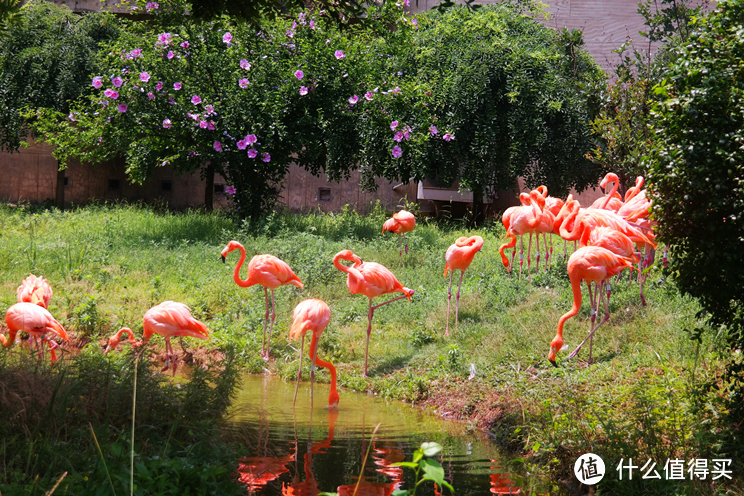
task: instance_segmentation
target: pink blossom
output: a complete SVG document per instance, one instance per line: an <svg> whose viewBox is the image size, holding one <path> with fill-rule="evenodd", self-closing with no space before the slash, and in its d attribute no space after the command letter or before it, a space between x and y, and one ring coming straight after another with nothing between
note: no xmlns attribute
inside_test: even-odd
<svg viewBox="0 0 744 496"><path fill-rule="evenodd" d="M150 80L150 76L147 72L143 72L141 73L140 74L140 79L141 81L146 83L147 82Z"/></svg>
<svg viewBox="0 0 744 496"><path fill-rule="evenodd" d="M113 78L112 79L112 84L116 87L121 87L123 83L123 79L121 77L117 76Z"/></svg>
<svg viewBox="0 0 744 496"><path fill-rule="evenodd" d="M390 93L392 93L397 96L401 91L401 90L397 85L395 88L390 91Z"/></svg>
<svg viewBox="0 0 744 496"><path fill-rule="evenodd" d="M356 104L358 102L359 98L357 95L353 95L355 96L350 97L348 101L352 105Z"/></svg>
<svg viewBox="0 0 744 496"><path fill-rule="evenodd" d="M436 127L437 126L431 125L429 128L429 132L430 132L432 136L434 136L436 135L438 131Z"/></svg>
<svg viewBox="0 0 744 496"><path fill-rule="evenodd" d="M315 26L314 19L311 19L309 25L310 28L314 30L315 28Z"/></svg>
<svg viewBox="0 0 744 496"><path fill-rule="evenodd" d="M418 23L417 19L413 18L412 20L411 18L411 23L414 28L418 28Z"/></svg>
<svg viewBox="0 0 744 496"><path fill-rule="evenodd" d="M248 157L251 158L255 158L257 155L257 151L254 149L249 149L247 153Z"/></svg>
<svg viewBox="0 0 744 496"><path fill-rule="evenodd" d="M297 22L295 21L294 21L291 29L294 30L296 30L297 26Z"/></svg>
<svg viewBox="0 0 744 496"><path fill-rule="evenodd" d="M180 46L183 48L189 48L189 46L190 46L188 41L185 41L180 44Z"/></svg>
<svg viewBox="0 0 744 496"><path fill-rule="evenodd" d="M455 136L454 134L446 133L443 137L444 140L449 142L455 138Z"/></svg>
<svg viewBox="0 0 744 496"><path fill-rule="evenodd" d="M242 59L240 62L240 67L245 70L249 70L251 69L251 65L246 59Z"/></svg>
<svg viewBox="0 0 744 496"><path fill-rule="evenodd" d="M397 127L399 123L396 119L395 121L392 121L390 125L390 129L394 131Z"/></svg>
<svg viewBox="0 0 744 496"><path fill-rule="evenodd" d="M289 28L286 32L286 36L289 38L293 38L294 34L295 33L291 30Z"/></svg>
<svg viewBox="0 0 744 496"><path fill-rule="evenodd" d="M249 82L247 79L244 78L239 80L239 85L241 88L245 88L248 86Z"/></svg>
<svg viewBox="0 0 744 496"><path fill-rule="evenodd" d="M206 129L208 126L208 124L206 120L201 120L199 123L199 127L203 129Z"/></svg>
<svg viewBox="0 0 744 496"><path fill-rule="evenodd" d="M236 193L236 188L233 186L230 185L225 187L225 193L231 195L235 195Z"/></svg>
<svg viewBox="0 0 744 496"><path fill-rule="evenodd" d="M229 44L233 38L230 32L226 32L223 36L222 41L225 43Z"/></svg>
<svg viewBox="0 0 744 496"><path fill-rule="evenodd" d="M159 4L156 2L148 2L146 5L146 10L149 12L153 10L157 10L159 8Z"/></svg>
<svg viewBox="0 0 744 496"><path fill-rule="evenodd" d="M112 98L111 97L114 92L114 90L110 89L106 89L104 92L104 96L108 98Z"/></svg>
<svg viewBox="0 0 744 496"><path fill-rule="evenodd" d="M294 75L298 80L302 80L304 76L304 72L302 70L299 70L295 71Z"/></svg>
<svg viewBox="0 0 744 496"><path fill-rule="evenodd" d="M244 140L239 140L237 143L237 148L240 150L244 150L247 146L247 142Z"/></svg>
<svg viewBox="0 0 744 496"><path fill-rule="evenodd" d="M167 57L170 61L173 57L174 58L175 55L173 51L169 51L167 54Z"/></svg>
<svg viewBox="0 0 744 496"><path fill-rule="evenodd" d="M197 114L187 113L187 116L193 120L196 121L200 120L199 119L199 115Z"/></svg>
<svg viewBox="0 0 744 496"><path fill-rule="evenodd" d="M218 141L214 141L213 146L214 150L218 152L222 152L222 146L220 142Z"/></svg>
<svg viewBox="0 0 744 496"><path fill-rule="evenodd" d="M156 90L162 90L163 86L163 83L160 81L159 80L156 84Z"/></svg>
<svg viewBox="0 0 744 496"><path fill-rule="evenodd" d="M246 142L248 145L252 145L256 143L257 141L257 137L253 134L249 134L251 135L248 135L244 138Z"/></svg>
<svg viewBox="0 0 744 496"><path fill-rule="evenodd" d="M399 131L395 133L394 140L397 142L401 142L404 136L405 135L401 132Z"/></svg>
<svg viewBox="0 0 744 496"><path fill-rule="evenodd" d="M299 89L299 94L302 96L307 95L308 91L308 88L304 86L301 86L300 91Z"/></svg>
<svg viewBox="0 0 744 496"><path fill-rule="evenodd" d="M118 105L118 111L121 113L126 113L128 108L127 105L123 103Z"/></svg>
<svg viewBox="0 0 744 496"><path fill-rule="evenodd" d="M132 49L131 56L133 58L137 58L141 56L142 52L142 50L140 49L134 49L133 51Z"/></svg>
<svg viewBox="0 0 744 496"><path fill-rule="evenodd" d="M372 101L374 98L374 94L371 92L367 92L365 93L365 97L368 101Z"/></svg>
<svg viewBox="0 0 744 496"><path fill-rule="evenodd" d="M179 82L175 82L173 86L175 90L180 90L182 88L182 84Z"/></svg>
<svg viewBox="0 0 744 496"><path fill-rule="evenodd" d="M334 54L336 58L336 59L340 59L345 58L345 54L340 50L336 50Z"/></svg>
<svg viewBox="0 0 744 496"><path fill-rule="evenodd" d="M100 89L102 86L103 85L101 76L97 76L93 78L92 82L92 86L97 89Z"/></svg>
<svg viewBox="0 0 744 496"><path fill-rule="evenodd" d="M112 89L110 97L115 100L118 99L119 93L117 91L113 90Z"/></svg>
<svg viewBox="0 0 744 496"><path fill-rule="evenodd" d="M158 39L159 43L167 44L170 43L172 37L171 33L163 33L158 36Z"/></svg>
<svg viewBox="0 0 744 496"><path fill-rule="evenodd" d="M395 145L392 150L391 152L393 157L396 158L400 158L402 155L402 149L397 145Z"/></svg>
<svg viewBox="0 0 744 496"><path fill-rule="evenodd" d="M208 123L208 129L211 130L215 130L215 122L211 120Z"/></svg>
<svg viewBox="0 0 744 496"><path fill-rule="evenodd" d="M69 113L68 118L70 121L75 122L77 119L74 117L73 113Z"/></svg>
<svg viewBox="0 0 744 496"><path fill-rule="evenodd" d="M271 158L269 153L263 153L262 156L262 161L267 163L270 162Z"/></svg>
<svg viewBox="0 0 744 496"><path fill-rule="evenodd" d="M148 92L147 97L148 95L148 98L152 100L155 96L152 92Z"/></svg>
<svg viewBox="0 0 744 496"><path fill-rule="evenodd" d="M171 128L172 124L171 120L169 119L165 119L162 124L164 129L165 127L166 129Z"/></svg>
<svg viewBox="0 0 744 496"><path fill-rule="evenodd" d="M197 95L193 95L191 99L191 103L194 105L198 105L203 100Z"/></svg>

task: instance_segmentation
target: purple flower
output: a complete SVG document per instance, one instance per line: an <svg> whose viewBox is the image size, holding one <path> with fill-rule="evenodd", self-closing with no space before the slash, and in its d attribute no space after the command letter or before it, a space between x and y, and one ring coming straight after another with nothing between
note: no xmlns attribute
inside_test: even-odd
<svg viewBox="0 0 744 496"><path fill-rule="evenodd" d="M394 131L397 127L399 123L396 119L395 121L392 121L390 125L390 129Z"/></svg>
<svg viewBox="0 0 744 496"><path fill-rule="evenodd" d="M169 119L165 119L162 124L164 129L165 127L166 129L171 128L172 124L171 120Z"/></svg>
<svg viewBox="0 0 744 496"><path fill-rule="evenodd" d="M175 90L180 90L182 88L182 84L179 82L175 82L173 86Z"/></svg>
<svg viewBox="0 0 744 496"><path fill-rule="evenodd" d="M245 70L249 70L251 69L251 65L246 59L242 59L240 62L240 67Z"/></svg>
<svg viewBox="0 0 744 496"><path fill-rule="evenodd" d="M167 54L167 57L170 61L170 59L174 58L175 55L173 51L169 51Z"/></svg>
<svg viewBox="0 0 744 496"><path fill-rule="evenodd" d="M358 102L359 98L357 95L353 95L355 96L350 97L348 101L352 105L356 104Z"/></svg>
<svg viewBox="0 0 744 496"><path fill-rule="evenodd" d="M340 50L336 50L334 54L336 58L336 59L340 59L345 58L345 54Z"/></svg>
<svg viewBox="0 0 744 496"><path fill-rule="evenodd" d="M196 121L200 120L199 119L199 115L197 114L187 113L187 116L193 120Z"/></svg>
<svg viewBox="0 0 744 496"><path fill-rule="evenodd" d="M112 84L116 87L121 87L123 83L123 79L121 77L117 76L113 78L112 79Z"/></svg>
<svg viewBox="0 0 744 496"><path fill-rule="evenodd" d="M199 123L199 127L203 129L206 129L208 126L208 124L206 120L201 120Z"/></svg>
<svg viewBox="0 0 744 496"><path fill-rule="evenodd" d="M101 76L97 76L93 78L92 82L92 86L97 89L100 89L102 86L103 85Z"/></svg>
<svg viewBox="0 0 744 496"><path fill-rule="evenodd" d="M418 28L418 23L417 19L413 18L415 19L411 19L411 23L414 28Z"/></svg>
<svg viewBox="0 0 744 496"><path fill-rule="evenodd" d="M121 113L126 113L128 108L127 105L123 103L118 105L118 111Z"/></svg>
<svg viewBox="0 0 744 496"><path fill-rule="evenodd" d="M392 90L389 92L392 93L397 96L401 91L401 89L397 86Z"/></svg>
<svg viewBox="0 0 744 496"><path fill-rule="evenodd" d="M271 159L270 154L266 153L263 153L262 156L262 161L267 163L270 162Z"/></svg>
<svg viewBox="0 0 744 496"><path fill-rule="evenodd" d="M243 139L244 140L239 140L237 143L237 148L240 150L244 150L247 146L247 142Z"/></svg>
<svg viewBox="0 0 744 496"><path fill-rule="evenodd" d="M249 149L247 153L248 157L251 158L255 158L257 155L257 151L254 149Z"/></svg>
<svg viewBox="0 0 744 496"><path fill-rule="evenodd" d="M208 129L211 130L215 130L215 122L210 120L208 123Z"/></svg>
<svg viewBox="0 0 744 496"><path fill-rule="evenodd" d="M252 145L256 143L257 141L257 137L253 134L249 134L251 135L248 135L244 138L246 142L248 145Z"/></svg>
<svg viewBox="0 0 744 496"><path fill-rule="evenodd" d="M400 143L402 140L404 136L405 135L401 132L399 131L395 133L394 139L395 141Z"/></svg>
<svg viewBox="0 0 744 496"><path fill-rule="evenodd" d="M214 141L213 146L214 150L218 152L222 152L222 146L220 142L218 141Z"/></svg>
<svg viewBox="0 0 744 496"><path fill-rule="evenodd" d="M167 44L170 43L172 37L171 33L163 33L158 36L158 42L163 44Z"/></svg>
<svg viewBox="0 0 744 496"><path fill-rule="evenodd" d="M153 10L157 10L159 8L159 4L156 2L148 2L146 5L146 10L149 12Z"/></svg>
<svg viewBox="0 0 744 496"><path fill-rule="evenodd" d="M372 101L374 98L374 94L371 92L367 92L365 93L365 97L368 101Z"/></svg>
<svg viewBox="0 0 744 496"><path fill-rule="evenodd" d="M206 114L210 114L214 113L214 107L210 104L209 104L205 106L205 110Z"/></svg>
<svg viewBox="0 0 744 496"><path fill-rule="evenodd" d="M241 88L245 88L248 86L249 82L247 79L244 78L239 80L239 85Z"/></svg>
<svg viewBox="0 0 744 496"><path fill-rule="evenodd" d="M434 136L436 135L438 131L436 127L437 126L431 125L429 128L429 132L430 132L432 136Z"/></svg>
<svg viewBox="0 0 744 496"><path fill-rule="evenodd" d="M299 89L299 94L302 96L307 95L308 91L308 88L304 86L301 86L300 91Z"/></svg>
<svg viewBox="0 0 744 496"><path fill-rule="evenodd" d="M68 115L68 119L73 122L77 121L76 120L72 112Z"/></svg>
<svg viewBox="0 0 744 496"><path fill-rule="evenodd" d="M152 100L155 96L152 92L148 92L147 97L148 95L148 98Z"/></svg>
<svg viewBox="0 0 744 496"><path fill-rule="evenodd" d="M189 48L189 46L190 46L188 41L185 41L180 44L180 46L183 48Z"/></svg>
<svg viewBox="0 0 744 496"><path fill-rule="evenodd" d="M397 145L395 145L392 150L392 156L395 158L400 158L402 155L402 149Z"/></svg>
<svg viewBox="0 0 744 496"><path fill-rule="evenodd" d="M156 84L156 90L162 90L163 86L163 83L160 81L159 80Z"/></svg>
<svg viewBox="0 0 744 496"><path fill-rule="evenodd" d="M198 105L203 100L197 95L193 95L191 99L191 103L194 105Z"/></svg>
<svg viewBox="0 0 744 496"><path fill-rule="evenodd" d="M114 92L114 90L110 89L106 89L104 92L104 96L108 98L112 98L111 97Z"/></svg>
<svg viewBox="0 0 744 496"><path fill-rule="evenodd" d="M291 30L289 28L286 32L286 36L290 38L293 38L294 34L295 33Z"/></svg>
<svg viewBox="0 0 744 496"><path fill-rule="evenodd" d="M228 46L229 46L232 39L233 38L230 32L227 32L223 35L222 42L228 44Z"/></svg>
<svg viewBox="0 0 744 496"><path fill-rule="evenodd" d="M446 133L443 137L444 140L449 142L455 138L455 136L454 134Z"/></svg>
<svg viewBox="0 0 744 496"><path fill-rule="evenodd" d="M141 81L146 83L147 82L150 80L150 76L147 72L143 72L141 73L140 74L140 79Z"/></svg>
<svg viewBox="0 0 744 496"><path fill-rule="evenodd" d="M309 25L310 28L314 30L315 28L314 19L311 19Z"/></svg>
<svg viewBox="0 0 744 496"><path fill-rule="evenodd" d="M118 99L119 93L117 91L113 90L112 89L110 97L115 100Z"/></svg>
<svg viewBox="0 0 744 496"><path fill-rule="evenodd" d="M140 49L136 49L132 50L131 54L130 54L132 58L136 58L141 56L142 52L142 50Z"/></svg>
<svg viewBox="0 0 744 496"><path fill-rule="evenodd" d="M302 80L304 76L304 72L302 70L299 70L295 71L294 75L298 80Z"/></svg>
<svg viewBox="0 0 744 496"><path fill-rule="evenodd" d="M225 187L225 193L231 195L235 195L236 193L236 188L233 186L230 185Z"/></svg>
<svg viewBox="0 0 744 496"><path fill-rule="evenodd" d="M175 105L176 103L172 98L169 100L169 104L171 105Z"/></svg>

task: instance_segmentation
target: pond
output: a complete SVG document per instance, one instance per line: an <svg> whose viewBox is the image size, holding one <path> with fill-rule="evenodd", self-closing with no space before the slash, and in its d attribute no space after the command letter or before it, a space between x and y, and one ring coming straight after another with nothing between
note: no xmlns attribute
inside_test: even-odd
<svg viewBox="0 0 744 496"><path fill-rule="evenodd" d="M412 489L413 470L390 465L402 461L411 461L412 453L425 441L436 441L445 448L437 457L445 471L445 478L455 489L457 495L516 494L547 494L546 485L535 477L507 466L507 462L514 457L499 451L485 434L468 430L464 424L440 419L431 413L398 401L386 401L370 395L342 391L338 409L327 409L328 385L315 383L314 404L311 408L309 383L301 382L296 408L292 407L295 385L269 375L262 376L246 375L231 416L237 429L242 432L248 449L239 463L240 481L253 493L263 495L316 495L322 492L336 492L340 495L367 495L388 496L396 489ZM419 486L418 495L440 494L429 481ZM369 454L360 480L363 462L368 449ZM379 428L372 439L373 431L379 423Z"/></svg>

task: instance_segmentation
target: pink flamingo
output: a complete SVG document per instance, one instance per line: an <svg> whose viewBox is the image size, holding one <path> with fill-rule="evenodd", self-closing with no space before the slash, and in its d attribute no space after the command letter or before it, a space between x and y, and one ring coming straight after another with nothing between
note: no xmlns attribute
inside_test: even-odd
<svg viewBox="0 0 744 496"><path fill-rule="evenodd" d="M342 250L334 256L333 263L337 269L348 274L347 281L347 287L352 294L363 294L369 298L368 323L365 356L365 368L364 377L367 377L367 368L369 341L372 328L372 321L374 310L402 298L406 298L410 301L414 291L401 285L390 270L380 264L372 262L365 262L350 250ZM372 307L372 299L377 296L400 291L403 295ZM341 265L340 260L355 262L352 266Z"/></svg>
<svg viewBox="0 0 744 496"><path fill-rule="evenodd" d="M402 257L401 234L405 245L405 251L408 255L408 250L407 241L405 241L405 233L412 231L415 227L415 216L411 213L402 209L401 211L394 214L392 218L387 220L383 225L382 232L389 231L393 232L399 235L399 258L402 262Z"/></svg>
<svg viewBox="0 0 744 496"><path fill-rule="evenodd" d="M278 287L289 284L303 289L303 284L299 277L295 274L287 263L272 255L255 255L249 262L247 279L241 281L240 270L246 258L245 248L238 242L233 240L229 242L221 254L223 262L225 262L227 254L236 249L240 250L241 255L234 271L234 281L241 287L248 287L258 284L264 287L265 295L265 320L263 329L262 350L261 355L265 361L269 361L270 341L276 316L274 298L274 290ZM268 289L271 289L271 319L267 341L266 337L266 329L269 318L269 308Z"/></svg>
<svg viewBox="0 0 744 496"><path fill-rule="evenodd" d="M563 335L564 323L579 312L582 300L581 287L581 280L586 281L588 286L591 306L592 325L596 314L595 303L597 308L601 300L601 293L596 299L592 287L593 282L598 291L602 282L622 271L626 267L633 267L632 260L619 256L604 248L596 246L589 246L580 248L570 256L567 266L572 289L574 302L572 308L559 319L557 333L551 343L548 359L555 367L556 353L564 348ZM605 300L605 316L595 328L593 324L587 339L591 339L596 329L609 319L609 306ZM568 357L573 358L583 346L586 339ZM589 362L592 362L592 350L590 342L590 351Z"/></svg>
<svg viewBox="0 0 744 496"><path fill-rule="evenodd" d="M445 255L445 266L444 275L445 279L449 270L450 278L448 292L448 310L446 331L444 336L448 336L450 306L451 300L452 277L454 270L460 270L461 274L456 295L456 318L455 331L457 330L458 322L459 302L461 286L464 272L471 264L474 258L475 254L481 250L484 243L483 238L479 236L459 237L455 243L449 247Z"/></svg>
<svg viewBox="0 0 744 496"><path fill-rule="evenodd" d="M116 350L120 343L121 343L123 334L128 334L129 338L126 342L133 346L137 346L142 344L142 342L135 339L133 331L130 329L125 327L120 329L117 333L108 340L107 346L104 353L108 353L113 350Z"/></svg>
<svg viewBox="0 0 744 496"><path fill-rule="evenodd" d="M562 209L565 203L562 199L547 195L548 190L546 186L539 186L537 189L545 199L545 209L549 211L554 217L557 217ZM552 239L551 237L550 250L546 254L546 264L550 264L550 259L552 256L553 249L552 244ZM552 230L543 234L546 238L548 234L553 234L560 235L555 229L550 229Z"/></svg>
<svg viewBox="0 0 744 496"><path fill-rule="evenodd" d="M502 262L509 272L511 272L509 262L503 252L507 248L515 247L516 243L516 237L529 233L530 237L528 249L528 273L531 282L531 257L532 235L537 229L542 220L542 205L544 205L544 199L535 189L529 194L531 207L522 206L516 209L511 215L509 219L509 227L507 230L506 235L511 238L511 241L500 246L499 251L502 258ZM523 260L523 245L520 241L520 281L521 279L521 271ZM519 196L521 201L524 199L523 194Z"/></svg>
<svg viewBox="0 0 744 496"><path fill-rule="evenodd" d="M598 199L592 204L590 208L605 209L617 212L623 205L622 199L617 192L619 185L619 179L617 175L613 173L608 173L601 181L600 185L604 190L609 183L613 183L613 187L607 195Z"/></svg>
<svg viewBox="0 0 744 496"><path fill-rule="evenodd" d="M314 379L316 365L327 368L331 375L331 388L329 396L329 408L337 408L339 401L339 397L336 386L337 380L336 370L333 364L317 357L317 347L318 341L330 320L331 316L330 307L321 299L308 299L301 302L295 307L293 315L293 323L290 330L290 338L295 342L299 336L301 340L300 363L297 379L297 384L293 404L295 404L302 370L302 354L304 350L304 343L305 335L308 330L312 331L312 337L309 352L309 356L312 361L311 370L311 406L312 404Z"/></svg>
<svg viewBox="0 0 744 496"><path fill-rule="evenodd" d="M143 316L143 343L147 343L154 333L160 334L165 338L166 348L166 356L165 365L161 372L166 371L169 367L169 361L173 359L173 375L175 375L177 364L177 359L170 343L170 337L181 336L194 337L200 339L208 339L209 331L205 325L192 317L189 307L182 303L167 301L151 308Z"/></svg>
<svg viewBox="0 0 744 496"><path fill-rule="evenodd" d="M512 216L518 212L521 207L531 207L531 201L529 193L520 193L519 198L521 205L507 208L502 215L502 222L507 233L508 233L511 226L511 222ZM516 254L516 239L513 245L513 250L511 260L511 266L513 266L515 254ZM511 268L509 264L505 264L505 266L508 270L509 278L511 275ZM519 235L521 246L522 240L522 235ZM522 261L520 257L520 265Z"/></svg>
<svg viewBox="0 0 744 496"><path fill-rule="evenodd" d="M53 295L52 289L46 280L42 277L38 277L32 274L23 280L17 291L18 302L27 302L39 305L44 308L48 308L50 300Z"/></svg>
<svg viewBox="0 0 744 496"><path fill-rule="evenodd" d="M36 339L40 339L42 344L38 356L40 360L43 355L43 342L48 341L50 345L51 358L52 362L56 362L57 358L54 349L58 346L56 342L46 337L47 332L55 334L64 340L69 341L67 333L63 327L51 314L48 310L42 306L33 303L25 302L13 304L6 312L6 323L10 331L7 340L4 335L0 334L0 343L4 346L9 348L14 344L17 332L24 331Z"/></svg>
<svg viewBox="0 0 744 496"><path fill-rule="evenodd" d="M591 230L585 229L580 242L580 246L583 247L590 245L603 247L622 257L628 258L634 262L638 262L632 242L625 234L608 227L601 226ZM611 286L608 279L606 286L606 293L608 305L611 294ZM592 315L592 325L594 322L594 315Z"/></svg>

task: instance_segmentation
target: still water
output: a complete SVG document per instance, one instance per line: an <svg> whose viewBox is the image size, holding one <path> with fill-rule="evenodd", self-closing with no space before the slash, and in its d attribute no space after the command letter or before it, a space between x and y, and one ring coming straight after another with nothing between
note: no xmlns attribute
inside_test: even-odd
<svg viewBox="0 0 744 496"><path fill-rule="evenodd" d="M314 496L322 492L335 492L351 496L355 490L358 496L388 496L396 489L412 489L413 473L412 469L390 466L396 462L411 461L412 453L425 441L436 441L445 448L436 458L443 465L446 480L454 487L457 495L519 494L526 495L547 493L544 485L536 478L507 467L509 456L501 452L481 433L469 432L462 424L444 420L398 401L387 401L368 395L341 391L339 409L326 409L329 387L324 384L315 384L313 408L311 408L309 382L300 385L296 408L291 408L295 386L275 377L246 375L231 417L243 432L248 448L239 463L240 480L250 492L262 495L291 495ZM428 496L437 494L432 482L425 482L418 488L417 495ZM369 449L369 455L360 481L363 459ZM372 440L373 430L380 425Z"/></svg>

